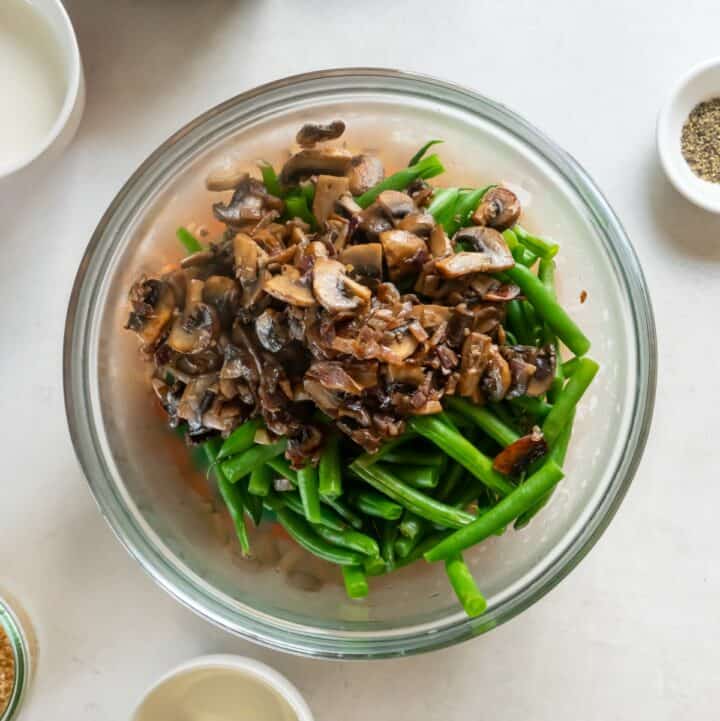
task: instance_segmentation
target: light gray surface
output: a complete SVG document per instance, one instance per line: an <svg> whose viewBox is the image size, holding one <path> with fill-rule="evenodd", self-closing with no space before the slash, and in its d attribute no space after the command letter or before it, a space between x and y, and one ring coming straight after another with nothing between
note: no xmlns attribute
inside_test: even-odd
<svg viewBox="0 0 720 721"><path fill-rule="evenodd" d="M720 221L683 201L661 176L654 149L655 113L674 78L717 47L720 7L714 0L691 0L684 3L549 0L543 3L365 2L351 7L299 0L102 2L69 0L84 57L88 84L87 110L76 141L57 165L0 187L3 250L0 274L3 391L0 444L6 462L0 505L0 585L22 596L38 625L41 658L25 721L59 719L125 721L140 691L171 665L202 652L238 652L270 662L300 687L320 721L466 719L521 720L716 719L720 698L718 488L719 445L712 435L718 426L717 321L720 282ZM75 270L98 217L137 164L176 128L210 106L244 89L292 73L335 66L368 64L401 67L457 81L508 104L557 140L590 171L623 220L644 264L656 309L661 355L656 421L637 480L606 535L576 571L532 610L486 637L453 649L405 660L350 664L310 661L269 652L222 634L175 603L148 579L117 543L97 511L73 455L64 419L60 358L65 308Z"/></svg>

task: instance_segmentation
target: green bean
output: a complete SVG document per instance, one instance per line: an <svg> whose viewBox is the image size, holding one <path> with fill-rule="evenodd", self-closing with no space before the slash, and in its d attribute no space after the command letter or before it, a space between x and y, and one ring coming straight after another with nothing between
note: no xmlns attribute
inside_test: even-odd
<svg viewBox="0 0 720 721"><path fill-rule="evenodd" d="M288 480L293 486L298 487L298 481L297 472L291 468L287 460L282 456L279 455L268 460L265 464L268 466L281 476Z"/></svg>
<svg viewBox="0 0 720 721"><path fill-rule="evenodd" d="M321 522L320 498L318 491L318 469L309 463L305 466L297 471L298 487L303 505L304 514L308 521L314 524Z"/></svg>
<svg viewBox="0 0 720 721"><path fill-rule="evenodd" d="M553 406L544 401L540 398L527 396L521 396L507 400L510 405L523 411L531 415L536 420L540 422L548 416Z"/></svg>
<svg viewBox="0 0 720 721"><path fill-rule="evenodd" d="M539 278L523 265L517 264L512 268L505 271L505 275L519 286L536 311L570 350L577 355L583 355L590 349L590 342L566 312L552 296L541 282Z"/></svg>
<svg viewBox="0 0 720 721"><path fill-rule="evenodd" d="M437 155L433 154L424 158L417 163L388 177L355 199L358 204L364 209L374 202L378 195L385 190L403 190L414 181L419 178L428 179L437 176L445 170Z"/></svg>
<svg viewBox="0 0 720 721"><path fill-rule="evenodd" d="M515 487L493 468L493 461L481 452L471 443L460 434L435 416L414 416L410 421L411 427L416 431L430 440L456 461L460 463L477 478L490 487L504 495L511 493Z"/></svg>
<svg viewBox="0 0 720 721"><path fill-rule="evenodd" d="M559 244L547 241L544 239L529 233L517 223L512 229L520 242L533 253L543 259L550 260L559 252Z"/></svg>
<svg viewBox="0 0 720 721"><path fill-rule="evenodd" d="M321 506L320 513L320 523L318 524L335 531L343 531L348 527L339 514L329 507ZM297 492L283 492L274 494L273 498L278 499L291 510L297 514L303 516L305 515L302 500Z"/></svg>
<svg viewBox="0 0 720 721"><path fill-rule="evenodd" d="M372 557L376 557L380 555L380 551L379 546L375 539L365 534L352 529L344 529L340 532L321 525L319 525L313 528L317 534L326 541L331 544L359 552L366 556Z"/></svg>
<svg viewBox="0 0 720 721"><path fill-rule="evenodd" d="M385 521L383 524L381 539L381 555L388 567L393 567L395 563L395 554L394 543L397 537L398 531L398 525L392 521Z"/></svg>
<svg viewBox="0 0 720 721"><path fill-rule="evenodd" d="M548 459L540 468L510 494L499 501L497 505L479 517L470 524L458 530L425 554L426 561L436 561L449 558L482 541L512 521L533 505L563 478L563 472L553 459Z"/></svg>
<svg viewBox="0 0 720 721"><path fill-rule="evenodd" d="M364 523L362 518L340 499L330 499L328 498L323 501L338 514L342 518L350 524L354 529L362 529Z"/></svg>
<svg viewBox="0 0 720 721"><path fill-rule="evenodd" d="M570 419L573 412L582 396L592 381L599 369L598 363L588 358L581 359L575 372L558 395L555 403L545 419L542 428L546 441L551 448Z"/></svg>
<svg viewBox="0 0 720 721"><path fill-rule="evenodd" d="M487 602L479 590L470 571L461 554L457 553L449 557L445 561L446 572L451 585L467 615L472 618L480 615L487 609Z"/></svg>
<svg viewBox="0 0 720 721"><path fill-rule="evenodd" d="M575 372L580 364L581 358L579 357L574 357L562 363L562 369L565 376L567 378L571 377Z"/></svg>
<svg viewBox="0 0 720 721"><path fill-rule="evenodd" d="M342 571L346 592L349 598L361 598L367 596L369 589L367 579L363 567L359 566L343 566Z"/></svg>
<svg viewBox="0 0 720 721"><path fill-rule="evenodd" d="M408 163L408 167L411 167L415 165L423 158L426 153L432 146L443 143L443 140L434 139L427 142L414 154Z"/></svg>
<svg viewBox="0 0 720 721"><path fill-rule="evenodd" d="M521 244L515 233L510 229L506 229L502 234L508 247L512 254L515 261L527 267L531 267L537 260L537 256Z"/></svg>
<svg viewBox="0 0 720 721"><path fill-rule="evenodd" d="M284 196L284 192L273 167L268 161L261 161L258 165L260 169L265 187L269 194L282 198Z"/></svg>
<svg viewBox="0 0 720 721"><path fill-rule="evenodd" d="M506 318L508 326L511 328L517 340L520 344L529 345L533 344L532 331L528 325L526 317L523 311L521 301L515 299L506 303Z"/></svg>
<svg viewBox="0 0 720 721"><path fill-rule="evenodd" d="M176 236L185 248L189 255L203 250L203 246L194 234L193 234L184 227L180 226L176 232Z"/></svg>
<svg viewBox="0 0 720 721"><path fill-rule="evenodd" d="M409 448L402 448L388 451L384 456L383 460L390 463L424 467L431 466L439 468L443 462L443 454L433 451Z"/></svg>
<svg viewBox="0 0 720 721"><path fill-rule="evenodd" d="M446 401L448 406L472 421L485 433L503 447L510 445L520 438L520 434L506 424L494 413L485 406L476 405L463 398L455 396L449 396Z"/></svg>
<svg viewBox="0 0 720 721"><path fill-rule="evenodd" d="M407 558L408 556L421 540L418 534L415 538L410 538L403 536L397 538L394 545L396 556L401 560Z"/></svg>
<svg viewBox="0 0 720 721"><path fill-rule="evenodd" d="M342 495L343 490L342 485L342 475L340 455L340 439L336 434L332 434L328 439L319 461L318 470L319 481L318 482L319 493L322 498L336 498Z"/></svg>
<svg viewBox="0 0 720 721"><path fill-rule="evenodd" d="M450 419L454 427L462 430L474 427L474 425L470 419L446 407L445 410L445 417Z"/></svg>
<svg viewBox="0 0 720 721"><path fill-rule="evenodd" d="M457 487L455 491L449 496L446 502L453 507L465 510L468 505L478 500L483 493L485 488L482 482L473 479L462 486Z"/></svg>
<svg viewBox="0 0 720 721"><path fill-rule="evenodd" d="M273 469L267 465L262 465L257 467L251 472L248 487L248 492L254 495L262 497L267 496L271 489L273 477Z"/></svg>
<svg viewBox="0 0 720 721"><path fill-rule="evenodd" d="M456 462L452 462L450 469L444 474L435 492L435 497L437 500L444 501L449 497L463 477L465 470L464 466Z"/></svg>
<svg viewBox="0 0 720 721"><path fill-rule="evenodd" d="M248 555L250 551L249 539L247 529L245 525L244 514L245 507L242 493L239 487L230 483L220 468L216 465L218 454L218 448L219 443L211 440L202 445L209 464L214 470L218 489L232 519L240 546L243 554Z"/></svg>
<svg viewBox="0 0 720 721"><path fill-rule="evenodd" d="M285 200L286 207L285 214L288 219L299 218L315 229L318 227L317 220L310 210L306 199L304 195L288 195Z"/></svg>
<svg viewBox="0 0 720 721"><path fill-rule="evenodd" d="M560 466L563 466L571 437L574 418L574 411L570 419L559 436L550 454L551 458ZM528 525L534 516L548 503L556 488L553 488L534 505L518 517L514 524L514 529L519 530Z"/></svg>
<svg viewBox="0 0 720 721"><path fill-rule="evenodd" d="M341 565L360 565L363 561L363 555L351 550L340 548L328 543L317 535L305 519L286 508L280 508L275 511L278 520L292 538L301 546L315 555L327 561Z"/></svg>
<svg viewBox="0 0 720 721"><path fill-rule="evenodd" d="M271 459L284 453L287 445L287 439L283 438L273 444L265 445L255 445L242 453L222 462L221 467L223 471L231 482L235 482L240 478L251 473L253 469L270 461Z"/></svg>
<svg viewBox="0 0 720 721"><path fill-rule="evenodd" d="M449 187L435 190L431 202L425 211L433 216L438 224L443 225L452 218L458 198L459 192L458 188Z"/></svg>
<svg viewBox="0 0 720 721"><path fill-rule="evenodd" d="M262 419L251 419L244 422L233 431L223 443L218 454L218 459L222 459L242 453L253 446L256 433L263 425Z"/></svg>
<svg viewBox="0 0 720 721"><path fill-rule="evenodd" d="M470 222L470 218L477 208L483 197L495 185L490 185L483 188L470 190L461 194L455 207L453 217L448 221L443 224L448 235L452 237L460 228L467 226Z"/></svg>
<svg viewBox="0 0 720 721"><path fill-rule="evenodd" d="M529 333L529 341L528 345L538 345L543 333L543 326L538 319L538 317L532 305L527 301L520 301L520 304L522 311Z"/></svg>
<svg viewBox="0 0 720 721"><path fill-rule="evenodd" d="M393 452L397 448L418 435L411 431L407 431L400 436L387 441L381 446L379 450L374 453L363 453L357 460L362 459L362 464L366 466L374 464Z"/></svg>
<svg viewBox="0 0 720 721"><path fill-rule="evenodd" d="M406 510L399 526L399 530L400 534L409 539L414 539L424 530L428 527L427 521Z"/></svg>
<svg viewBox="0 0 720 721"><path fill-rule="evenodd" d="M367 576L378 576L382 575L391 569L386 562L383 557L366 557L363 563L363 568Z"/></svg>
<svg viewBox="0 0 720 721"><path fill-rule="evenodd" d="M417 515L450 528L458 528L472 521L473 516L457 509L448 506L405 484L379 463L370 467L364 467L353 462L350 467L367 483L413 512Z"/></svg>
<svg viewBox="0 0 720 721"><path fill-rule="evenodd" d="M370 491L365 490L363 491L356 491L350 494L350 500L353 505L366 515L387 520L397 520L402 516L403 510L402 506L390 500L384 495Z"/></svg>
<svg viewBox="0 0 720 721"><path fill-rule="evenodd" d="M435 488L439 481L441 466L398 466L392 469L401 480L415 488L426 489Z"/></svg>

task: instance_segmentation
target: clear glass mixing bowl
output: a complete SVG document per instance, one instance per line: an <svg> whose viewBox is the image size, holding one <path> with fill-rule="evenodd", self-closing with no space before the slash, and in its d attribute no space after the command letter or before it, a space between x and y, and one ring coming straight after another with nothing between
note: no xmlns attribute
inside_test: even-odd
<svg viewBox="0 0 720 721"><path fill-rule="evenodd" d="M330 70L289 78L252 90L211 110L176 133L148 158L117 195L94 233L77 275L67 320L64 362L67 414L76 451L101 510L122 543L156 581L182 603L226 630L275 648L307 655L362 658L407 654L450 645L486 631L518 614L556 585L590 549L617 510L640 460L651 418L655 386L656 342L649 296L635 252L616 217L592 181L569 156L515 113L475 93L435 79L379 69ZM373 579L370 597L361 603L346 600L342 586L322 569L293 571L303 559L261 527L258 560L240 561L213 499L201 500L194 489L204 486L179 438L171 435L157 411L133 334L121 330L127 315L126 295L133 278L181 257L174 228L194 220L215 228L208 212L213 196L204 189L205 174L229 156L252 165L258 157L279 163L302 121L341 117L347 122L346 142L354 148L390 148L389 167L402 165L428 138L444 138L440 151L448 172L442 181L455 185L482 185L503 180L517 188L524 203L526 225L560 241L560 298L593 341L592 355L603 367L580 410L562 484L548 508L525 530L489 540L467 556L489 602L488 613L473 621L464 616L446 580L442 564L419 564L384 578ZM587 303L579 304L581 290L588 291Z"/></svg>

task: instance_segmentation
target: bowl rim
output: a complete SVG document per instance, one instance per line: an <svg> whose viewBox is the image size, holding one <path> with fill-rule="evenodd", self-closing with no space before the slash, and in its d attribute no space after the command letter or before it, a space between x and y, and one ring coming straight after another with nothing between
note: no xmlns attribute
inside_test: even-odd
<svg viewBox="0 0 720 721"><path fill-rule="evenodd" d="M62 51L67 58L69 66L64 74L67 81L67 86L62 105L50 128L36 146L19 159L4 165L0 163L0 179L5 178L29 166L53 146L69 123L77 105L83 102L84 92L84 83L81 57L76 32L66 9L61 0L45 0L51 4L47 6L42 3L32 3L33 10L49 25L52 34L58 41L60 36L64 36L69 45L68 52ZM53 13L57 13L57 23L49 16Z"/></svg>
<svg viewBox="0 0 720 721"><path fill-rule="evenodd" d="M306 656L352 659L384 658L417 653L450 646L488 631L527 609L564 579L589 552L612 520L632 481L646 445L654 406L657 366L657 348L654 319L649 293L639 261L622 225L591 178L570 155L524 119L504 106L470 89L430 76L384 68L337 68L293 75L253 88L211 108L175 132L141 164L111 202L93 234L79 267L70 299L65 327L63 376L66 413L74 449L99 508L116 536L144 570L176 600L221 628L274 649ZM499 605L495 613L475 619L462 617L438 630L423 628L420 632L388 633L384 638L362 639L329 636L309 627L303 631L282 629L261 619L246 617L229 619L222 606L179 574L138 529L123 527L115 515L125 510L103 505L94 470L107 471L85 408L84 374L88 353L79 361L73 345L87 346L87 336L78 335L78 313L89 266L108 224L132 190L173 145L216 116L242 103L278 91L326 80L360 82L363 78L378 82L382 80L411 84L429 93L434 89L465 99L464 111L478 113L472 103L493 111L509 123L508 132L525 132L524 140L569 183L590 212L600 220L608 252L613 252L631 300L630 311L634 326L638 368L636 393L630 428L614 477L591 515L574 538L525 588ZM83 431L96 442L91 454L87 452Z"/></svg>
<svg viewBox="0 0 720 721"><path fill-rule="evenodd" d="M714 72L718 77L717 91L713 94L720 97L720 56L715 56L695 64L677 79L658 113L656 128L656 145L661 164L667 177L678 192L689 201L706 211L716 214L720 213L720 185L711 183L695 175L686 163L681 150L679 136L674 135L670 127L670 118L679 102L683 91L701 76ZM693 103L698 103L713 96L704 93L697 95ZM674 160L680 161L680 167L687 166L687 174L679 170Z"/></svg>

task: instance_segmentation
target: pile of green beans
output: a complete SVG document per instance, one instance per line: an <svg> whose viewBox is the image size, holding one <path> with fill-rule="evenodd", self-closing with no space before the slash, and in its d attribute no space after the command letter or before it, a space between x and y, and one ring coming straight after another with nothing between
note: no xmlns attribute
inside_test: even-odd
<svg viewBox="0 0 720 721"><path fill-rule="evenodd" d="M506 304L505 329L509 342L537 346L554 345L559 358L551 388L539 397L523 396L481 406L458 396L446 396L441 414L409 417L405 434L386 442L376 453L366 453L334 429L328 435L318 461L300 468L292 468L285 457L287 438L270 441L260 418L249 419L222 441L214 439L203 444L207 463L230 515L243 554L253 553L246 519L257 525L264 521L280 523L290 537L309 552L340 567L347 594L352 600L368 595L369 577L381 576L418 561L443 562L448 579L466 613L474 618L488 607L463 554L474 545L513 526L516 531L526 526L546 506L562 477L577 407L599 369L598 363L586 357L590 342L558 301L555 289L555 259L559 246L516 225L502 232L516 264L496 277L519 286L522 295ZM487 190L495 186L480 188L441 188L434 191L427 209L450 235L467 225ZM368 207L384 189L401 190L417 179L427 179L444 171L437 156L425 154L438 140L427 142L405 167L355 199L361 207ZM517 442L533 428L542 432L545 454L516 476L504 475L495 466L494 457ZM285 192L271 165L260 164L267 189L285 199L286 214L303 218L313 226L311 187ZM197 252L203 245L183 227L177 236L189 252ZM562 348L566 348L575 355L562 361Z"/></svg>

